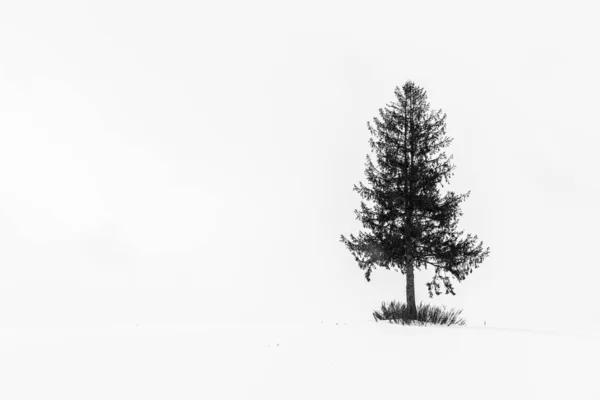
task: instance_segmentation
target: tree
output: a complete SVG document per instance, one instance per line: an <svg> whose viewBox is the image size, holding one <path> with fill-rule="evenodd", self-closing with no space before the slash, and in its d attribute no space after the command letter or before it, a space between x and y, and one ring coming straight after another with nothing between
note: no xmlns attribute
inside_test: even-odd
<svg viewBox="0 0 600 400"><path fill-rule="evenodd" d="M367 123L371 136L369 143L376 162L368 154L365 165L366 185L361 182L353 188L362 198L359 210L355 210L355 214L365 229L356 236L350 235L349 239L342 235L341 240L353 255L368 281L373 270L377 267L400 270L406 277L406 296L409 319L416 319L416 306L414 280L414 270L432 268L435 272L431 281L427 285L430 297L441 294L444 287L446 294L455 294L451 279L461 281L489 255L489 248L484 250L477 237L458 230L458 218L462 215L460 204L469 196L470 192L460 195L448 190L443 194L441 190L453 174L452 156L448 157L444 150L453 140L446 135L446 116L441 110L431 111L426 92L409 80L401 89L396 86L395 93L396 101L379 110L379 117L373 118L373 124Z"/></svg>

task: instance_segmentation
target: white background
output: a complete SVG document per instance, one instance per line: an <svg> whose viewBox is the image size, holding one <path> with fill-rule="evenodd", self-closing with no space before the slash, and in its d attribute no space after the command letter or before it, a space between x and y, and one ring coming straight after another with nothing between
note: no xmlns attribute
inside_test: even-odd
<svg viewBox="0 0 600 400"><path fill-rule="evenodd" d="M367 320L382 300L404 299L404 278L400 273L376 270L369 284L339 237L360 230L353 213L360 200L351 187L362 179L369 135L365 124L393 97L394 88L411 79L427 90L432 107L445 111L457 170L450 187L459 192L473 191L463 207L461 226L491 247L491 256L449 296L434 298L434 303L460 307L472 325L559 328L574 324L590 330L599 318L595 286L600 274L597 254L600 185L597 180L599 60L596 41L600 34L593 2L428 2L263 2L95 1L1 1L0 6L0 327L93 326L241 321ZM417 299L427 301L424 272L417 277Z"/></svg>

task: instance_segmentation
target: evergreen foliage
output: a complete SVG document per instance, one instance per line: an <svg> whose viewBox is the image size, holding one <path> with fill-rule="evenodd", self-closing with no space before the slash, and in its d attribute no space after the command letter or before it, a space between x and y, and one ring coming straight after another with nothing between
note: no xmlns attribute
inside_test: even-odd
<svg viewBox="0 0 600 400"><path fill-rule="evenodd" d="M455 294L452 280L461 281L489 255L489 248L485 249L477 237L458 230L458 219L462 214L459 206L470 194L458 194L448 190L443 194L441 189L449 182L455 168L445 150L453 140L446 135L446 115L440 110L431 110L424 90L410 81L395 90L396 101L379 110L379 116L367 125L371 135L369 142L374 159L367 155L365 166L366 185L361 182L353 188L362 198L359 210L354 213L365 229L356 236L341 236L341 240L353 255L369 282L372 271L378 267L398 270L407 275L407 301L410 315L415 316L416 310L414 295L414 269L431 268L435 271L432 279L427 285L430 297L444 293Z"/></svg>

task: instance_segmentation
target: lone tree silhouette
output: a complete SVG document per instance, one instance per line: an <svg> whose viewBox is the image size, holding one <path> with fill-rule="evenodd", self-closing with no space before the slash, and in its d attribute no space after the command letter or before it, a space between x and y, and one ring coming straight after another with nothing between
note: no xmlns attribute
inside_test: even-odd
<svg viewBox="0 0 600 400"><path fill-rule="evenodd" d="M409 319L415 319L417 314L414 281L414 269L432 267L435 271L433 278L427 285L430 297L441 294L443 286L446 294L455 294L451 278L461 281L489 255L489 248L484 250L481 242L477 243L477 236L469 235L463 236L464 231L458 231L458 218L462 215L460 205L470 193L459 195L451 191L442 194L440 190L453 174L454 166L444 150L453 140L446 135L446 116L441 110L431 111L425 90L409 81L401 88L395 87L396 101L379 110L379 117L367 125L372 136L369 141L376 163L367 155L365 174L368 185L361 183L353 188L362 198L360 210L354 212L366 230L347 238L342 235L341 240L354 256L369 282L372 271L378 266L388 269L394 268L406 275L406 296Z"/></svg>

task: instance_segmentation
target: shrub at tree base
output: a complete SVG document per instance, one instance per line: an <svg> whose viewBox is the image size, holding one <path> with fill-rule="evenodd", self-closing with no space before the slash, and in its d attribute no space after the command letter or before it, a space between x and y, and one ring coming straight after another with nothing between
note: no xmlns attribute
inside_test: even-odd
<svg viewBox="0 0 600 400"><path fill-rule="evenodd" d="M393 301L388 304L383 302L380 311L374 311L373 315L376 321L381 321L386 320L391 323L406 325L416 324L421 325L429 324L450 326L455 325L463 326L467 322L459 316L463 310L447 309L443 306L437 306L420 303L417 307L417 314L416 319L409 318L409 311L408 306L404 303Z"/></svg>

